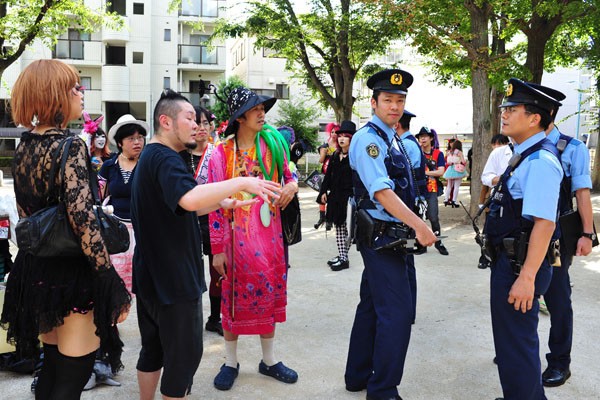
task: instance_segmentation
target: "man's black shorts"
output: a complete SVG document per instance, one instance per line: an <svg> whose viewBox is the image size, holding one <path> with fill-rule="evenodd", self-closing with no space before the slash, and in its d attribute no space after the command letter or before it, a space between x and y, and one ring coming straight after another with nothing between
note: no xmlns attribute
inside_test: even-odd
<svg viewBox="0 0 600 400"><path fill-rule="evenodd" d="M184 397L191 387L194 375L199 365L203 353L202 332L202 324L203 320L201 298L187 303L163 305L146 302L138 296L136 300L137 306L138 324L141 336L142 346L136 368L142 372L154 372L163 368L160 390L163 395L170 397Z"/></svg>

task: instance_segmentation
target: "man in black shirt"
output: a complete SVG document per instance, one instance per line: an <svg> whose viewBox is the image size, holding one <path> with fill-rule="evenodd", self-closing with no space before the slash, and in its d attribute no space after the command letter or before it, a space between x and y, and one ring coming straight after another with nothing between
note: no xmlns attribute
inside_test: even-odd
<svg viewBox="0 0 600 400"><path fill-rule="evenodd" d="M214 184L197 185L178 152L196 145L194 138L196 131L195 110L186 98L168 89L161 96L154 110L155 135L142 153L132 185L131 212L136 241L133 263L133 291L137 296L137 308L142 347L137 365L140 400L153 399L163 369L160 391L165 399L183 398L188 394L202 355L202 314L201 293L206 290L201 252L192 245L202 241L197 221L196 213L204 214L220 207L226 208L239 207L254 201L243 202L226 199L231 195L240 191L254 193L265 199L269 197L278 198L279 188L274 182L252 178L238 178Z"/></svg>

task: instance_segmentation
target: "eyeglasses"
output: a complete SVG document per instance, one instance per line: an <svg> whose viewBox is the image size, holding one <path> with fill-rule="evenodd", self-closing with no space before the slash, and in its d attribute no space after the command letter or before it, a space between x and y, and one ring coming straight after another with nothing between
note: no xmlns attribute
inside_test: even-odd
<svg viewBox="0 0 600 400"><path fill-rule="evenodd" d="M125 138L122 140L129 142L129 143L138 142L144 142L145 138L146 137L140 136L130 136Z"/></svg>
<svg viewBox="0 0 600 400"><path fill-rule="evenodd" d="M504 107L501 109L501 113L504 114L512 114L518 111L520 108L517 107L519 106L507 106L509 107ZM526 111L528 110L523 109L525 114L529 115L532 113L528 111Z"/></svg>
<svg viewBox="0 0 600 400"><path fill-rule="evenodd" d="M86 88L84 86L77 84L76 84L73 89L75 89L75 91L80 92L78 93L84 94Z"/></svg>

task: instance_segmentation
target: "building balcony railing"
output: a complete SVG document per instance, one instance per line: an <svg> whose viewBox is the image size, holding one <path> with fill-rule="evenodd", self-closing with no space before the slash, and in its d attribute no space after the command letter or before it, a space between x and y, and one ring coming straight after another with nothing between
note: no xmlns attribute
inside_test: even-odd
<svg viewBox="0 0 600 400"><path fill-rule="evenodd" d="M225 48L221 46L209 48L208 46L198 45L185 45L179 45L178 58L178 64L193 64L214 65L218 65L220 60L219 54L224 52ZM222 61L224 64L224 57Z"/></svg>
<svg viewBox="0 0 600 400"><path fill-rule="evenodd" d="M129 25L129 17L125 16L119 16L123 21L123 27L119 28L104 26L102 30L102 41L110 43L119 43L126 42L130 40L130 30L128 29Z"/></svg>
<svg viewBox="0 0 600 400"><path fill-rule="evenodd" d="M212 18L216 18L220 17L220 8L225 7L226 5L226 1L214 0L198 0L194 1L190 0L182 0L179 10L179 16L201 17Z"/></svg>
<svg viewBox="0 0 600 400"><path fill-rule="evenodd" d="M214 94L206 94L201 98L198 92L181 92L182 95L188 98L191 103L196 106L200 106L209 109L215 104L217 100Z"/></svg>
<svg viewBox="0 0 600 400"><path fill-rule="evenodd" d="M58 59L80 60L101 62L101 41L91 41L62 39L58 39L52 54L53 58Z"/></svg>

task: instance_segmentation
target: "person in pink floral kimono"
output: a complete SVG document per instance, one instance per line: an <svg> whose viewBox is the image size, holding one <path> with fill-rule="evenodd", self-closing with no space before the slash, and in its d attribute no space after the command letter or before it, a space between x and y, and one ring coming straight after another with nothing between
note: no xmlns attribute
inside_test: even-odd
<svg viewBox="0 0 600 400"><path fill-rule="evenodd" d="M226 360L214 380L214 386L220 390L229 390L238 376L240 366L237 360L238 335L260 335L263 357L259 364L259 372L285 383L295 383L298 378L297 373L276 359L274 353L275 324L286 321L287 287L287 269L284 252L280 210L288 205L299 188L289 169L285 153L272 128L265 125L265 114L274 104L277 99L259 95L245 88L236 88L228 96L227 103L231 117L225 132L226 139L215 148L209 166L209 182L217 182L240 176L252 176L283 183L281 197L272 203L262 201L234 210L218 210L208 215L214 268L222 275L222 324L225 341ZM231 197L238 199L250 199L251 195L240 192Z"/></svg>

